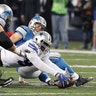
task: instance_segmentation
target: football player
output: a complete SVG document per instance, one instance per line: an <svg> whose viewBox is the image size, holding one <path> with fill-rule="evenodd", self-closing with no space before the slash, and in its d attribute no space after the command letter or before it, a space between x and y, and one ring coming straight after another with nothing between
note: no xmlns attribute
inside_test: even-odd
<svg viewBox="0 0 96 96"><path fill-rule="evenodd" d="M21 51L17 51L16 47L8 37L5 33L3 27L6 25L8 27L10 22L11 22L13 15L12 9L7 5L5 4L0 4L0 30L1 28L0 35L0 46L4 47L4 48L14 52L18 52L17 53ZM10 78L4 79L0 78L0 86L7 86L11 84L12 84L13 80L13 79L11 76ZM2 65L2 63L0 60L0 65Z"/></svg>
<svg viewBox="0 0 96 96"><path fill-rule="evenodd" d="M19 46L25 42L26 41L34 37L34 35L35 35L41 30L45 30L46 26L46 21L43 17L39 16L36 16L32 18L29 23L28 27L23 25L18 27L15 32L11 37L10 39L14 42L12 43L14 43L18 46ZM64 70L67 68L68 71L73 78L74 76L74 80L76 80L76 86L79 86L84 84L92 80L94 79L90 77L88 78L83 78L83 77L79 75L75 72L73 70L69 65L69 63L68 65L66 61L65 63L65 61L61 56L59 53L50 53L50 60L54 63L59 67ZM44 82L47 82L50 86L50 81L51 81L50 77L45 73L43 71L39 77L40 80ZM22 80L21 78L20 80Z"/></svg>
<svg viewBox="0 0 96 96"><path fill-rule="evenodd" d="M18 71L18 72L22 77L27 78L32 78L39 77L39 75L40 75L42 71L50 74L56 77L59 81L61 86L66 87L64 86L69 85L70 77L67 73L67 72L61 69L50 61L49 59L49 55L51 42L51 36L47 33L49 32L42 31L40 32L35 36L34 37L34 38L27 41L25 43L18 47L18 49L23 50L21 51L25 52L25 57L18 56L18 55L10 51L9 51L2 47L0 47L0 56L1 66L8 67L19 67L28 64L29 64L28 62L30 62L30 63L30 67L27 66L29 65L27 65L26 69L28 70L24 70L24 66L23 69L23 71L21 67L21 69L22 71ZM0 31L2 30L1 28ZM11 61L10 59L11 57Z"/></svg>
<svg viewBox="0 0 96 96"><path fill-rule="evenodd" d="M11 12L13 12L9 10L10 7L4 4L0 6L3 6L1 8L3 11L1 15L0 16L0 33L3 33L1 34L0 35L0 36L4 38L1 39L1 46L4 46L2 47L0 47L0 56L1 54L0 62L0 66L5 66L9 67L22 66L22 63L24 66L24 62L25 64L26 62L25 58L21 57L19 59L19 56L7 50L6 49L12 49L10 50L18 54L18 52L20 56L21 55L21 51L15 51L17 50L13 43L12 43L5 33L3 27L6 25L4 24L8 24L8 17L9 19L11 14L12 16ZM66 79L65 76L62 74L58 74L60 75L56 74L56 78L57 76L61 81L62 84L64 80L65 82L65 78L67 81L67 77ZM10 60L10 55L11 57L13 60ZM22 59L19 61L17 60ZM5 49L3 47L7 48ZM60 68L59 71L61 70ZM22 61L23 58L23 62ZM14 63L15 61L15 65ZM52 72L51 73L52 75Z"/></svg>

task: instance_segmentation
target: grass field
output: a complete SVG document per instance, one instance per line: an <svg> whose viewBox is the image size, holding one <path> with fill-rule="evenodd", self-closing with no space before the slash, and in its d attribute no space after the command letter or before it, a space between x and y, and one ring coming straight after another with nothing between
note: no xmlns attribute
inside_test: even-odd
<svg viewBox="0 0 96 96"><path fill-rule="evenodd" d="M52 86L47 86L39 81L38 79L27 79L25 80L29 82L33 85L29 86L16 86L18 85L14 86L4 87L0 88L0 95L3 96L3 95L8 96L25 96L23 95L32 96L96 96L96 54L77 53L73 53L61 52L62 57L67 61L65 62L68 62L77 73L86 77L92 76L93 78L94 76L94 80L88 83L83 86L79 87L74 86L70 88L64 89L60 89L56 87ZM14 77L14 82L17 82L18 80L18 75L14 68L1 68L2 72L4 73L2 77L6 78L11 76ZM53 78L55 77L50 76Z"/></svg>

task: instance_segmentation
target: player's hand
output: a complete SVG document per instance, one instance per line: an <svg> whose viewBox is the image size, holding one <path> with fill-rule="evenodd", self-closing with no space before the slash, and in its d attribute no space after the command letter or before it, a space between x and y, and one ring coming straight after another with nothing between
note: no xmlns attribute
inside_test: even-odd
<svg viewBox="0 0 96 96"><path fill-rule="evenodd" d="M58 77L58 81L59 80L62 87L66 86L68 82L69 78L65 76L65 75L60 73L60 75L58 72L56 77Z"/></svg>
<svg viewBox="0 0 96 96"><path fill-rule="evenodd" d="M22 49L22 50L17 48L14 50L14 54L15 53L20 56L27 58L26 53L30 53L30 51L26 49Z"/></svg>
<svg viewBox="0 0 96 96"><path fill-rule="evenodd" d="M12 84L14 79L11 77L7 78L9 79L0 79L0 86L3 87L8 86Z"/></svg>
<svg viewBox="0 0 96 96"><path fill-rule="evenodd" d="M21 61L22 60L18 61L18 63L21 67L22 66L32 66L33 64L26 58L25 60Z"/></svg>

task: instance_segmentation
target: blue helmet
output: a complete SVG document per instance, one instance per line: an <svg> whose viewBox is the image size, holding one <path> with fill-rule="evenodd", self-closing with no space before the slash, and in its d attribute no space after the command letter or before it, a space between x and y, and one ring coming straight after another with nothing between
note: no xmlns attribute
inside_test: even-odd
<svg viewBox="0 0 96 96"><path fill-rule="evenodd" d="M35 25L37 23L41 24L43 28L46 28L46 21L43 17L39 16L34 16L36 17L33 17L30 21L28 25L29 29L35 34L36 34Z"/></svg>
<svg viewBox="0 0 96 96"><path fill-rule="evenodd" d="M0 17L4 19L6 22L6 23L10 23L8 22L12 21L13 15L13 11L12 10L8 5L4 4L0 4Z"/></svg>
<svg viewBox="0 0 96 96"><path fill-rule="evenodd" d="M49 33L45 31L41 31L39 32L34 36L33 40L41 49L42 45L44 49L45 47L45 50L49 49L50 45L51 47L52 42L51 41L51 37Z"/></svg>

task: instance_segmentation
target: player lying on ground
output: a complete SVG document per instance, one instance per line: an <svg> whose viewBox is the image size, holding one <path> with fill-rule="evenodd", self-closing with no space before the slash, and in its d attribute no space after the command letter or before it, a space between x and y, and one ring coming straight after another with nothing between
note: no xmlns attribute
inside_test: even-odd
<svg viewBox="0 0 96 96"><path fill-rule="evenodd" d="M3 20L4 22L4 17ZM7 39L6 41L8 41ZM2 19L1 18L1 20L2 20ZM3 23L2 22L2 24L3 24ZM3 33L3 35L4 35L4 34ZM5 38L4 37L4 39L5 39ZM12 43L11 44L12 46ZM7 45L7 47L8 47L8 46ZM10 48L10 47L9 46L9 48Z"/></svg>
<svg viewBox="0 0 96 96"><path fill-rule="evenodd" d="M36 35L40 30L44 30L46 27L46 21L43 17L39 16L36 16L32 18L29 23L28 27L23 25L18 27L13 35L12 35L10 39L17 45L15 46L19 46L21 45L26 41L34 37L34 35ZM79 86L84 84L94 79L90 77L86 78L83 78L83 77L79 75L75 72L74 71L67 62L66 63L64 59L63 59L59 53L52 53L51 51L50 56L50 60L54 63L60 68L64 70L67 68L68 71L73 78L74 76L74 80L76 80L76 86ZM39 77L40 81L47 82L50 86L51 84L54 85L51 81L51 78L46 73L42 72ZM18 69L21 70L21 69L22 68ZM25 71L25 68L24 69Z"/></svg>
<svg viewBox="0 0 96 96"><path fill-rule="evenodd" d="M25 64L30 65L29 69L30 68L31 68L31 72L30 74L30 70L27 70L27 72L19 71L18 71L20 75L29 77L32 76L32 77L40 75L40 74L42 71L50 74L56 77L59 81L61 87L64 87L68 85L69 86L71 79L70 80L70 75L67 74L66 71L63 70L58 67L50 61L48 55L50 51L49 48L51 44L51 37L48 33L44 31L45 32L41 32L35 36L33 40L31 39L23 44L19 47L17 47L21 50L24 50L25 54L25 57L21 57L16 54L14 54L14 53L7 50L2 47L0 47L0 59L2 63L1 64L2 68L3 66L8 67L17 67L21 66ZM71 87L74 83L74 82L73 80ZM10 59L11 57L11 61ZM29 51L26 51L27 50Z"/></svg>

